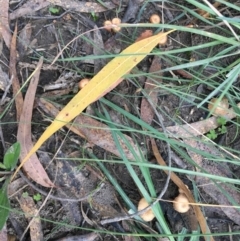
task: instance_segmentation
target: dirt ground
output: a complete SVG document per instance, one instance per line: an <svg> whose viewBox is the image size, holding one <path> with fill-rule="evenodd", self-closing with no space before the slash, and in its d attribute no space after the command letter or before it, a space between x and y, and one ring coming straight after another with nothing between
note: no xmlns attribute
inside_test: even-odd
<svg viewBox="0 0 240 241"><path fill-rule="evenodd" d="M10 1L9 10L11 14L10 28L13 32L17 24L18 30L17 51L18 49L17 72L21 87L35 68L40 56L44 56L44 65L41 71L40 78L36 94L32 120L32 138L34 142L39 138L54 117L51 111L47 111L39 101L42 96L59 108L67 103L78 90L78 80L84 78L92 78L109 60L108 58L98 59L84 57L118 53L134 42L144 29L136 28L132 33L131 29L124 29L118 34L101 29L96 33L90 30L103 26L104 21L116 17L116 13L126 23L148 23L150 15L155 14L164 15L164 22L184 26L192 23L194 19L178 9L174 1L166 2L163 9L160 1L150 2L137 0L111 1L111 9L104 8L99 13L91 8L93 3L101 6L100 1L89 1L89 5L84 5L83 12L62 6L50 5L35 11L36 5L45 4L45 1L32 1L31 11L18 15L16 11L24 7L28 0L23 1ZM98 146L91 143L64 128L52 136L41 148L37 154L51 180L55 180L56 188L52 190L51 195L44 204L44 193L41 200L34 201L35 208L40 210L41 223L40 230L45 240L164 240L160 238L134 238L122 235L116 235L115 232L134 232L141 228L151 234L159 233L157 226L154 221L143 224L131 220L102 225L100 220L125 215L127 210L122 200L96 163L87 161L93 153L100 160L118 160L113 154ZM160 91L158 95L158 107L163 110L163 122L166 127L175 125L176 112L185 122L192 123L205 118L209 114L205 109L198 109L192 103L197 102L198 96L208 94L211 90L202 85L193 85L191 89L192 101L182 101L179 96L174 95L167 91ZM31 186L25 180L27 176L23 173L17 177L9 192L14 195L10 198L12 210L6 227L7 231L15 240L19 240L28 225L29 219L23 214L24 192L27 196L25 201L42 191L47 195L50 190L35 183ZM139 116L139 108L141 104L142 95L137 91L138 87L127 81L123 81L110 93L105 96L106 99L134 115ZM106 162L104 166L117 181L133 203L137 205L141 195L134 181L130 175L125 165L118 163L111 163ZM219 208L213 207L204 207L204 213L209 227L213 233L240 232L240 227ZM191 233L192 227L191 214L179 214L173 208L171 203L161 202L162 210L172 232L179 233L185 228ZM1 119L2 134L4 143L8 147L17 141L16 137L18 124L15 105L11 105ZM173 45L170 41L162 49L179 48L183 46L194 46L207 43L208 38L184 32L172 35L178 40ZM229 124L227 128L227 133L221 135L214 141L237 151L240 146L240 137L235 135L238 131L236 126ZM133 140L142 146L150 163L157 164L150 146L150 142L138 131ZM161 192L167 176L164 172L157 169L151 169L151 175L157 193ZM120 113L106 107L110 117L115 123L128 126L137 129L137 124L128 120ZM0 65L4 73L9 73L10 52L4 43L0 59ZM104 114L101 103L95 102L84 113L98 117ZM173 200L178 193L178 188L171 180L163 198L167 200ZM139 71L148 72L154 57L148 56L137 66ZM210 50L206 48L202 56L195 52L178 54L179 59L187 59L192 58L199 60ZM168 160L167 144L163 142L156 141L163 159ZM0 113L4 112L14 95L11 87L5 99L5 103L0 106ZM216 236L214 240L240 240L240 235L231 236ZM229 57L220 62L216 62L217 66L226 66L237 60ZM178 174L182 181L193 191L192 183L186 175ZM216 203L215 199L207 193L202 193L202 199L207 203ZM237 180L240 175L240 167L230 164L229 168L234 174ZM221 9L225 17L234 17L238 13L229 13L228 9ZM134 169L144 184L145 180L140 169L136 165ZM225 48L217 46L211 49L213 56ZM145 78L141 76L136 78L139 86L144 87ZM196 11L194 7L184 1L180 1L184 6ZM170 63L162 59L162 68L169 67ZM22 240L33 240L28 231ZM50 65L60 52L59 60L54 65ZM80 201L81 198L94 191L91 197ZM74 235L79 239L59 239ZM91 235L93 230L100 230L98 236ZM207 30L221 35L217 28ZM0 157L4 157L4 149L1 144ZM158 128L156 115L152 126ZM165 80L172 74L164 71ZM24 96L28 86L24 86L22 92ZM201 22L195 22L199 28L203 27ZM0 92L0 99L4 94L4 88ZM173 160L173 168L179 166ZM235 88L240 88L238 80ZM75 1L77 5L84 1ZM130 135L126 130L123 134ZM78 161L72 160L78 157ZM67 46L63 52L60 51Z"/></svg>

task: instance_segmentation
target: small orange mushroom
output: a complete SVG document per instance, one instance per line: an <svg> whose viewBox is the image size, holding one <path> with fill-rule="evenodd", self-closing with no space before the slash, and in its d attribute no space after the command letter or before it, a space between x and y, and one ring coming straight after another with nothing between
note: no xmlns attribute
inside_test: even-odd
<svg viewBox="0 0 240 241"><path fill-rule="evenodd" d="M161 21L160 16L156 14L155 14L151 15L151 16L149 20L151 23L156 24L160 23Z"/></svg>
<svg viewBox="0 0 240 241"><path fill-rule="evenodd" d="M147 222L148 222L154 219L155 216L152 210L152 209L149 210L140 215L143 220ZM140 211L144 209L149 206L149 205L145 198L144 198L140 199L140 200L138 204L138 211Z"/></svg>
<svg viewBox="0 0 240 241"><path fill-rule="evenodd" d="M106 20L104 23L104 27L107 31L111 31L112 29L112 22L110 20Z"/></svg>
<svg viewBox="0 0 240 241"><path fill-rule="evenodd" d="M166 45L168 38L167 34L163 36L161 36L159 43L160 46L165 45Z"/></svg>
<svg viewBox="0 0 240 241"><path fill-rule="evenodd" d="M90 80L86 78L82 79L81 81L79 81L78 85L80 90L81 89L85 87L83 86L86 86L89 82Z"/></svg>
<svg viewBox="0 0 240 241"><path fill-rule="evenodd" d="M113 18L112 20L112 24L115 25L117 25L121 24L121 19L119 18ZM118 32L122 29L121 28L120 26L115 26L114 28L114 26L112 28L114 32Z"/></svg>
<svg viewBox="0 0 240 241"><path fill-rule="evenodd" d="M184 194L180 193L174 200L173 207L176 211L180 213L184 213L188 211L190 208L189 202L187 198Z"/></svg>

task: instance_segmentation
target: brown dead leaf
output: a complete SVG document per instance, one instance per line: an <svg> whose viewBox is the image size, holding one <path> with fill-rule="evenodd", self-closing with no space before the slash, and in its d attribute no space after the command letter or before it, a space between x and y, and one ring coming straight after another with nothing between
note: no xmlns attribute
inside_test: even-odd
<svg viewBox="0 0 240 241"><path fill-rule="evenodd" d="M10 20L16 19L25 15L31 14L48 6L51 4L62 7L66 10L70 10L74 9L74 11L79 12L89 12L87 13L96 12L102 12L117 7L111 2L104 2L104 8L101 4L92 2L82 2L71 0L66 1L64 0L53 0L49 1L43 0L29 0L19 8L10 14ZM4 1L6 0L2 0L0 1Z"/></svg>
<svg viewBox="0 0 240 241"><path fill-rule="evenodd" d="M145 30L144 32L140 34L140 36L134 41L137 42L143 39L153 36L153 31L151 30Z"/></svg>
<svg viewBox="0 0 240 241"><path fill-rule="evenodd" d="M157 83L156 82L160 83L162 80L161 75L159 72L161 69L161 61L160 57L156 56L154 56L149 72L159 76L154 77L154 80L153 80L149 78L147 79L145 84L144 89L149 98L155 107L157 105L158 97L158 92L155 90L156 88ZM152 107L149 103L149 101L145 98L143 98L141 104L141 119L146 122L146 123L151 124L152 121L155 113Z"/></svg>
<svg viewBox="0 0 240 241"><path fill-rule="evenodd" d="M21 56L25 55L27 50L30 45L31 41L32 29L31 23L29 23L24 26L24 27L21 31L18 38L18 48L20 59L21 57Z"/></svg>
<svg viewBox="0 0 240 241"><path fill-rule="evenodd" d="M104 1L104 6L101 4L93 2L82 2L71 0L66 1L64 0L52 0L52 3L59 6L63 7L65 9L73 9L77 12L85 12L90 13L95 12L93 13L99 12L103 12L112 9L116 8L115 3L114 5L111 1L105 2Z"/></svg>
<svg viewBox="0 0 240 241"><path fill-rule="evenodd" d="M17 136L17 138L21 145L21 149L20 160L22 160L33 146L31 138L31 126L32 112L35 95L39 79L40 71L43 62L43 58L41 58L38 63L37 68L32 78L27 92L25 97L23 109L20 119ZM43 186L48 187L53 187L54 185L49 178L47 174L38 159L36 153L30 157L29 161L25 163L23 167L28 176L29 176L36 182Z"/></svg>
<svg viewBox="0 0 240 241"><path fill-rule="evenodd" d="M117 156L121 156L116 147L114 141L112 137L111 131L108 126L97 121L90 117L82 115L76 117L73 125L67 125L68 129L69 128L75 133L86 139L90 142L110 152L115 154ZM55 117L59 112L57 108L53 105L45 100L40 98L37 103L44 111L51 115ZM131 152L123 141L119 140L123 150L126 156L129 160L135 160L135 159ZM140 156L138 148L135 144L133 140L129 137L125 135L125 137L129 142L132 147L135 151Z"/></svg>
<svg viewBox="0 0 240 241"><path fill-rule="evenodd" d="M30 227L30 231L31 241L43 241L43 235L41 221L39 217L35 217L37 214L38 216L38 211L32 198L28 196L26 197L21 196L19 202L22 209L25 214L25 217L31 222Z"/></svg>
<svg viewBox="0 0 240 241"><path fill-rule="evenodd" d="M19 8L14 11L9 15L11 21L12 20L13 20L21 17L25 15L32 14L35 12L44 8L51 4L51 2L50 1L42 0L29 0ZM6 0L1 0L4 1Z"/></svg>
<svg viewBox="0 0 240 241"><path fill-rule="evenodd" d="M174 174L172 171L170 176L172 181L180 188L184 191L184 193L187 197L190 203L196 203L194 198L190 191L189 190L182 181L175 173ZM191 206L193 207L194 211L200 226L203 234L208 233L210 233L209 229L208 229L206 221L204 216L199 207L200 206L195 205ZM162 166L167 166L161 155L158 150L155 140L152 138L151 137L151 142L154 155L157 160L158 164ZM210 241L214 241L213 237L210 237ZM168 174L168 171L166 170L163 171L167 174ZM208 240L208 236L204 239Z"/></svg>
<svg viewBox="0 0 240 241"><path fill-rule="evenodd" d="M17 37L17 25L16 23L14 33L11 41L10 54L10 58L9 69L10 77L12 78L12 82L13 94L15 98L15 101L17 113L17 121L21 120L20 119L21 114L23 106L23 99L22 94L20 90L20 84L17 75L16 67L17 61L16 39Z"/></svg>
<svg viewBox="0 0 240 241"><path fill-rule="evenodd" d="M0 33L0 37L4 37L3 38L7 47L10 48L12 36L11 33L8 20L9 4L9 0L0 0Z"/></svg>

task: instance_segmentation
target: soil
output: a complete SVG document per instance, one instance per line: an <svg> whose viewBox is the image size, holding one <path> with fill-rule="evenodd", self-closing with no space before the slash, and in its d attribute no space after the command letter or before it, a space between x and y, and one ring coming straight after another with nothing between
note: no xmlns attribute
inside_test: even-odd
<svg viewBox="0 0 240 241"><path fill-rule="evenodd" d="M44 62L45 66L42 70L36 96L36 105L33 111L32 128L33 142L39 138L53 117L45 113L37 104L38 98L44 96L59 106L65 105L78 90L78 81L82 78L92 78L110 59L94 59L84 57L91 55L101 55L105 52L116 54L134 42L144 29L137 28L132 32L132 28L123 30L116 34L100 29L99 33L102 39L102 43L93 32L87 32L95 27L102 27L105 20L116 17L116 11L119 17L129 23L147 23L151 14L156 13L160 15L164 14L165 22L185 26L196 20L183 13L181 19L176 18L182 13L176 5L170 1L166 2L162 13L161 2L151 2L147 4L139 0L125 1L111 1L117 6L113 9L97 13L91 12L83 13L59 7L56 14L51 13L47 7L32 13L10 21L11 31L17 23L19 35L26 25L30 23L32 32L28 39L29 43L27 47L19 41L17 46L19 57L17 65L18 77L22 86L33 71L40 56L44 56ZM87 162L93 153L98 159L114 160L118 159L112 154L97 146L92 146L84 139L71 132L67 134L65 128L52 136L41 148L38 155L51 180L55 180L56 189L52 191L53 196L78 200L93 192L97 187L101 189L90 197L78 202L59 200L49 197L39 214L42 220L41 224L44 240L59 240L63 237L88 234L90 229L97 229L102 231L95 240L149 240L146 238L132 239L128 236L114 234L114 232L128 232L133 225L134 221L128 221L118 222L102 226L100 220L117 216L126 215L126 207L121 198L95 162ZM158 106L162 111L163 122L166 127L176 125L176 114L189 123L199 121L208 115L206 109L197 109L198 98L211 92L207 87L201 84L189 87L183 84L182 92L191 93L191 101L187 95L184 100L180 96L174 95L169 91L159 91L158 100ZM19 200L25 192L31 197L39 193L38 188L46 193L50 190L34 183L35 187L28 186L10 198L12 210L7 224L7 232L19 240L28 224L28 220L22 213L16 212L21 210ZM106 99L138 117L142 94L137 91L137 87L128 81L123 81L110 93L105 96ZM136 205L142 196L124 164L106 162L104 166L117 181L133 203ZM0 107L2 132L4 144L8 147L15 143L18 125L16 118L16 112L14 104L8 108L8 104L13 97L11 88L7 95L7 102ZM212 207L204 207L204 213L209 227L213 233L240 232L240 227L225 215L220 208ZM189 216L177 213L173 208L171 203L161 202L163 213L173 233L180 233L185 227L190 234L192 226L189 220ZM176 49L182 46L194 46L203 44L208 42L209 38L183 32L172 34L177 41L170 41L161 50L172 48ZM239 151L240 141L236 125L228 124L227 133L219 136L215 142ZM203 49L201 53L197 52L179 54L176 64L187 59L199 60L209 55L214 56L226 47L222 45L216 47ZM150 147L149 139L139 133L135 133L134 140L143 148L150 163L157 164ZM155 187L156 193L160 193L165 183L167 175L157 169L151 169L151 175ZM128 120L121 114L105 106L114 123L128 126L139 129L136 124ZM0 59L0 66L4 72L8 74L9 56L9 49L4 45ZM178 194L178 187L171 181L163 198L167 200L173 200ZM92 115L104 114L100 102L95 102L85 112ZM139 71L148 72L152 60L151 56L146 58L137 66ZM160 232L153 220L150 224L137 225L151 234ZM236 56L213 62L218 68L227 66L236 61ZM166 143L158 141L158 147L164 159L168 160ZM240 167L229 163L229 167L237 180L240 176ZM206 203L217 203L208 193L201 193L201 199ZM231 236L215 236L214 240L239 240L240 235ZM10 12L22 7L27 1L18 1L10 5ZM57 61L52 67L50 64L69 41L73 41L63 52L58 59L66 61ZM178 174L184 183L193 191L192 183L186 175ZM238 13L231 13L228 8L219 8L225 17L234 17ZM22 177L18 176L16 185L11 192L16 192L24 183ZM134 165L134 169L143 183L146 183L140 169ZM34 202L38 210L44 202L45 197L42 193L42 199ZM227 36L217 28L212 28L206 31ZM139 86L144 87L145 78L140 76L137 80ZM208 76L217 70L216 69L206 69L202 72ZM198 21L194 23L200 28L207 28L206 24ZM159 129L157 117L155 115L152 126ZM164 72L163 80L167 83L167 79L172 73ZM163 59L163 68L174 64ZM184 1L178 1L185 5L195 11L194 6L190 6ZM172 86L180 88L182 83L176 81ZM31 240L30 235L28 231L23 240ZM0 155L3 160L4 149L1 145ZM100 49L97 54L94 45L98 45ZM194 68L190 71L197 72L198 68ZM228 1L234 4L240 4L235 1ZM25 94L27 86L21 91ZM179 166L173 161L174 168ZM4 92L0 90L0 99ZM78 240L92 240L88 238ZM63 84L59 89L58 84ZM127 131L123 134L129 135ZM163 240L158 238L152 240Z"/></svg>

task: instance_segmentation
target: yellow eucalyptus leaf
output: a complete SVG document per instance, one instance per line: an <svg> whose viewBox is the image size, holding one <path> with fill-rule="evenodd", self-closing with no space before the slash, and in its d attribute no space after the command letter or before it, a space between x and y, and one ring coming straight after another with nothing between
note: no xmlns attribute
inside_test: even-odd
<svg viewBox="0 0 240 241"><path fill-rule="evenodd" d="M144 58L148 55L157 44L170 33L175 30L172 30L165 33L160 33L154 36L144 39L133 44L124 50L116 57L112 60L95 76L91 80L87 85L76 94L73 98L62 110L56 117L52 124L47 128L27 155L22 161L20 165L15 172L12 178L13 179L18 171L23 165L41 146L48 138L61 128L67 124L83 111L86 107L113 89L118 84L121 82L123 76L128 73L134 67Z"/></svg>

